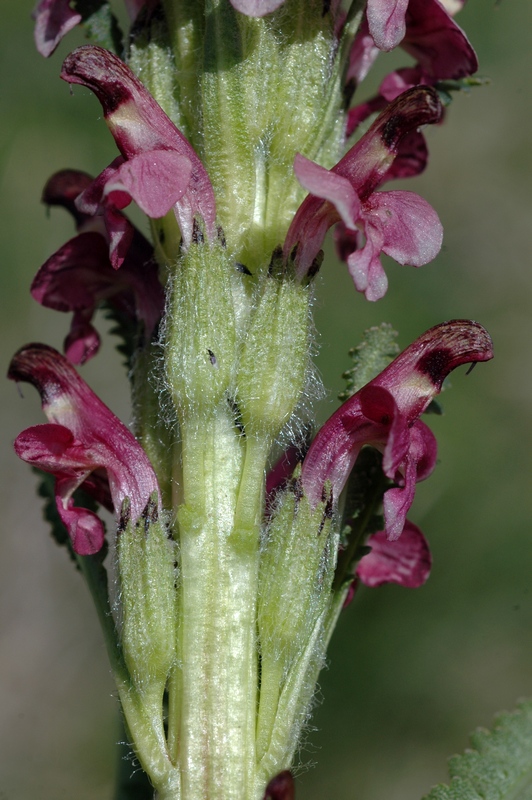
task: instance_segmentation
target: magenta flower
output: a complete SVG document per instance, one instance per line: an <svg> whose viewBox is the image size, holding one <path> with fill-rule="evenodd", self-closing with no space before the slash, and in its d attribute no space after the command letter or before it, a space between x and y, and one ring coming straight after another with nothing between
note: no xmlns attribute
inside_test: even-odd
<svg viewBox="0 0 532 800"><path fill-rule="evenodd" d="M356 576L368 587L377 587L385 583L395 583L408 588L417 588L424 584L429 577L432 564L431 554L427 541L418 527L406 519L404 527L398 540L390 541L385 531L380 531L370 536L367 543L371 546L371 551L361 559L356 568Z"/></svg>
<svg viewBox="0 0 532 800"><path fill-rule="evenodd" d="M436 458L436 441L430 429L418 419L435 395L439 393L444 379L454 369L462 364L489 360L493 355L491 338L481 325L467 320L455 320L434 327L421 336L392 362L383 372L344 403L318 432L303 462L301 478L303 489L311 504L315 505L322 499L327 483L331 487L333 499L337 501L363 445L372 445L383 452L383 472L398 485L384 493L384 512L386 536L391 540L397 539L404 528L407 513L414 499L415 483L429 476L434 467Z"/></svg>
<svg viewBox="0 0 532 800"><path fill-rule="evenodd" d="M95 180L83 172L75 170L61 170L53 175L46 184L42 199L48 205L58 205L68 210L74 218L78 232L97 232L105 238L109 247L109 258L113 267L117 269L122 265L131 245L136 249L142 252L146 259L153 257L153 247L131 223L128 218L113 206L108 204L102 208L96 203L87 211L79 208L81 196L87 191L92 192Z"/></svg>
<svg viewBox="0 0 532 800"><path fill-rule="evenodd" d="M104 529L102 521L92 512L87 509L74 506L72 495L81 485L100 502L106 504L107 484L117 520L125 510L124 501L128 500L128 516L134 523L140 518L155 493L160 501L158 484L154 471L144 451L126 427L99 399L79 376L73 366L60 354L52 348L38 343L23 348L13 357L7 376L13 380L31 383L40 393L44 412L50 423L28 428L17 437L14 447L17 455L25 461L55 476L55 493L58 512L68 531L74 551L81 555L90 555L99 551L104 544ZM102 470L107 476L103 481Z"/></svg>
<svg viewBox="0 0 532 800"><path fill-rule="evenodd" d="M399 539L390 542L385 531L379 531L368 538L367 543L371 548L370 552L361 558L356 567L354 577L349 587L344 603L344 608L350 604L357 590L359 581L372 589L387 583L394 583L407 588L419 588L428 580L432 566L432 558L427 540L417 526L407 520Z"/></svg>
<svg viewBox="0 0 532 800"><path fill-rule="evenodd" d="M75 206L74 199L82 188L92 182L90 176L76 171L66 170L53 175L44 188L43 200L50 205L62 205L72 213L77 223L79 235L70 240L48 259L35 276L31 288L32 297L44 306L63 312L73 312L71 327L65 342L65 353L72 363L83 364L97 353L100 345L100 338L91 321L98 306L106 301L120 317L142 325L144 338L150 340L164 310L164 292L158 278L158 269L153 257L153 249L146 239L131 224L131 244L124 262L118 271L112 268L109 258L106 231L102 217L91 218L81 214Z"/></svg>
<svg viewBox="0 0 532 800"><path fill-rule="evenodd" d="M418 62L414 66L399 69L389 75L382 81L378 95L349 110L346 132L349 137L359 124L371 114L382 109L387 101L391 101L410 88L417 85L433 85L442 80L457 80L473 74L478 68L477 56L464 32L453 20L450 11L437 0L409 0L405 15L405 30L400 46ZM365 20L357 33L350 52L350 61L346 80L356 85L362 81L377 57L379 50L373 37L367 20Z"/></svg>
<svg viewBox="0 0 532 800"><path fill-rule="evenodd" d="M411 86L422 84L434 85L438 81L449 79L457 80L473 74L478 70L478 60L475 52L463 30L456 24L447 10L438 0L410 0L406 16L406 34L400 46L417 61L416 65L398 70L385 78L380 87L380 92L387 100L392 100Z"/></svg>
<svg viewBox="0 0 532 800"><path fill-rule="evenodd" d="M185 247L191 243L194 219L199 216L205 224L207 236L212 240L216 237L214 192L206 171L192 147L133 73L118 57L99 47L87 45L77 49L66 58L60 75L66 82L84 85L93 91L102 105L106 122L121 153L82 194L76 203L81 211L93 216L105 208L112 213L122 209L134 200L149 217L160 218L173 209L180 227ZM110 226L119 240L122 234L119 220Z"/></svg>
<svg viewBox="0 0 532 800"><path fill-rule="evenodd" d="M409 0L406 18L406 33L401 45L421 66L424 76L436 80L447 78L458 79L472 74L478 70L478 59L464 31L455 23L449 10L438 0Z"/></svg>
<svg viewBox="0 0 532 800"><path fill-rule="evenodd" d="M301 279L310 271L328 229L341 221L352 235L351 248L345 253L349 271L358 291L364 292L368 300L379 300L386 292L387 280L380 261L381 251L403 264L421 266L432 260L440 250L443 233L437 214L427 202L416 194L405 191L376 192L377 188L390 177L398 177L400 173L394 170L394 162L401 150L401 142L421 125L440 121L442 108L435 91L427 87L417 87L404 94L383 111L368 131L330 171L297 154L293 167L299 182L311 193L300 206L289 229L284 246L285 257L294 256L296 275Z"/></svg>

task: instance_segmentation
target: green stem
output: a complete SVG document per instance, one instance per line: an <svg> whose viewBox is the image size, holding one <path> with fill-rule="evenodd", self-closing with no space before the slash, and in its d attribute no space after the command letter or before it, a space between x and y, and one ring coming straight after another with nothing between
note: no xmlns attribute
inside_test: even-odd
<svg viewBox="0 0 532 800"><path fill-rule="evenodd" d="M233 537L238 489L242 474L242 443L226 403L217 408L210 418L186 416L182 421L184 503L178 511L180 551L180 595L178 629L179 651L178 667L170 682L168 741L173 757L178 754L181 773L181 800L196 800L202 796L211 800L240 800L251 796L255 770L255 722L257 698L256 609L259 531L257 527L246 548L237 545L242 539Z"/></svg>

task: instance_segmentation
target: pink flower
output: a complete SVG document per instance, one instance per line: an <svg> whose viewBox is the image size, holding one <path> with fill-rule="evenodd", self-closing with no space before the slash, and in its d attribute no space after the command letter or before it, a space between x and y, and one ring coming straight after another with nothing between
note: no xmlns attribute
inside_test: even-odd
<svg viewBox="0 0 532 800"><path fill-rule="evenodd" d="M454 21L451 14L439 0L409 0L406 18L406 35L400 46L415 59L420 67L427 83L448 78L457 79L473 74L478 68L478 59L465 33Z"/></svg>
<svg viewBox="0 0 532 800"><path fill-rule="evenodd" d="M43 195L44 201L50 205L62 205L72 213L77 223L79 235L70 240L48 259L35 276L31 288L32 297L44 306L63 312L73 312L71 327L65 343L65 353L72 363L83 364L97 353L100 345L100 338L91 321L98 306L106 302L118 317L135 327L141 324L143 336L150 340L164 310L164 292L158 278L158 269L153 257L153 249L146 239L132 226L131 245L120 270L113 269L109 260L107 237L103 219L86 217L77 210L74 200L83 187L91 183L91 176L75 171L65 170L54 175L47 183Z"/></svg>
<svg viewBox="0 0 532 800"><path fill-rule="evenodd" d="M357 565L356 572L357 577L368 587L377 587L385 583L395 583L408 588L417 588L424 584L429 577L432 563L430 551L427 541L418 527L406 519L404 527L398 540L390 541L387 536L385 531L380 531L370 536L367 543L371 546L371 552L364 556Z"/></svg>
<svg viewBox="0 0 532 800"><path fill-rule="evenodd" d="M386 292L387 280L380 261L382 251L401 263L419 267L432 260L440 250L443 233L437 214L427 202L414 193L403 191L375 192L385 180L401 175L403 161L394 169L394 162L400 154L405 155L402 144L408 136L409 146L420 147L417 129L420 125L437 122L441 118L442 108L435 91L427 87L416 87L403 95L385 109L367 132L330 171L297 154L293 167L299 182L311 193L300 206L288 231L284 246L285 257L294 256L296 275L301 279L310 272L328 228L341 221L353 237L344 253L357 290L363 292L370 301L380 299Z"/></svg>
<svg viewBox="0 0 532 800"><path fill-rule="evenodd" d="M86 214L95 215L105 208L112 213L122 209L134 200L149 217L160 218L173 209L180 227L185 247L191 243L195 217L200 217L205 224L207 236L212 240L216 237L214 192L206 171L192 147L133 73L118 57L99 47L89 45L78 48L65 59L61 75L66 82L84 85L93 91L102 105L106 122L121 153L81 195L77 202L78 208ZM121 234L120 219L110 226L120 240Z"/></svg>
<svg viewBox="0 0 532 800"><path fill-rule="evenodd" d="M109 495L117 520L127 510L128 518L135 522L142 516L154 495L160 501L158 483L152 467L144 451L126 427L99 399L79 376L72 365L54 349L38 343L23 347L13 358L8 373L9 379L31 383L40 393L44 412L50 423L28 428L17 437L14 447L17 455L28 463L55 476L55 493L58 512L68 531L74 551L81 555L90 555L99 551L104 544L104 527L100 519L91 511L75 506L71 495L81 486L106 505Z"/></svg>
<svg viewBox="0 0 532 800"><path fill-rule="evenodd" d="M350 604L357 590L359 581L372 589L387 583L394 583L407 588L420 588L429 578L432 565L432 558L427 540L417 526L407 520L399 540L389 541L385 531L379 531L368 538L367 543L371 548L370 552L362 557L356 567L354 577L349 587L344 603L344 607Z"/></svg>
<svg viewBox="0 0 532 800"><path fill-rule="evenodd" d="M457 80L473 74L478 68L477 57L465 33L454 21L449 10L437 0L409 0L404 19L405 23L404 33L399 45L418 62L414 66L399 69L386 77L382 82L377 96L351 109L348 116L347 136L351 135L358 125L372 113L381 109L387 101L391 101L410 88L417 85L433 85L442 80ZM367 20L364 20L357 34L351 49L347 81L355 86L363 80L380 51ZM455 11L462 5L459 1ZM370 6L368 2L368 20Z"/></svg>
<svg viewBox="0 0 532 800"><path fill-rule="evenodd" d="M429 428L419 418L434 396L440 392L444 378L460 364L489 360L493 355L491 338L481 325L467 320L455 320L434 327L421 336L392 362L383 372L344 403L318 432L303 462L301 478L303 489L311 504L315 505L322 499L327 483L332 488L333 500L337 500L363 446L371 445L383 452L383 472L397 484L384 493L384 512L386 536L391 540L398 539L404 527L407 513L414 499L416 482L424 479L432 472L436 459L436 441Z"/></svg>

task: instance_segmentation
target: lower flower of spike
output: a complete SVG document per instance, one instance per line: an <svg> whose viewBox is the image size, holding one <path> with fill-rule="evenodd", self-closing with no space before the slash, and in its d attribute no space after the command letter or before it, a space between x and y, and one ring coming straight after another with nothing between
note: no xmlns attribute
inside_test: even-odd
<svg viewBox="0 0 532 800"><path fill-rule="evenodd" d="M118 522L124 502L128 499L129 518L134 522L141 517L148 503L155 496L160 504L160 493L155 473L144 451L127 428L90 389L67 359L52 348L42 344L30 344L18 351L11 362L8 373L9 379L31 383L40 393L43 410L50 423L28 428L17 437L14 445L17 455L28 463L55 476L55 495L58 512L68 531L74 551L80 555L90 555L99 551L104 543L104 525L97 515L85 508L75 507L72 495L80 486L97 500L105 503L106 491L102 491L101 474L105 470L109 488L110 505Z"/></svg>
<svg viewBox="0 0 532 800"><path fill-rule="evenodd" d="M313 506L321 501L330 484L334 501L338 500L362 447L368 444L383 452L383 472L397 484L384 493L385 530L389 540L398 539L405 525L406 516L414 498L416 482L428 477L436 464L436 439L427 425L418 419L440 389L444 380L452 370L463 364L489 360L493 357L492 341L486 330L476 322L464 320L454 320L436 326L423 334L374 379L346 401L324 425L315 438L303 462L301 477L303 490Z"/></svg>

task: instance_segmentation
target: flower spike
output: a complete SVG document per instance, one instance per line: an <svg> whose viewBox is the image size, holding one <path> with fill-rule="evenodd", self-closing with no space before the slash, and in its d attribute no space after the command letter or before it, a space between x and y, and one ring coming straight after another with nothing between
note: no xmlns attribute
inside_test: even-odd
<svg viewBox="0 0 532 800"><path fill-rule="evenodd" d="M63 356L52 348L41 344L31 344L18 351L9 366L8 379L32 383L41 396L43 410L50 423L27 428L15 440L15 451L20 458L42 470L52 473L56 477L55 493L58 512L68 531L74 551L81 555L90 555L99 551L104 544L104 530L102 521L91 511L74 506L72 495L82 485L99 500L106 495L101 486L101 471L106 470L112 504L117 520L126 506L130 517L134 522L140 518L154 493L160 503L160 495L156 476L144 451L126 427L92 391Z"/></svg>
<svg viewBox="0 0 532 800"><path fill-rule="evenodd" d="M364 292L368 300L379 300L386 292L387 280L380 261L380 253L385 252L401 264L421 266L432 260L440 250L443 233L437 214L427 202L412 192L401 191L379 192L374 191L389 177L398 177L400 173L394 170L394 162L402 152L402 140L415 134L420 125L437 122L441 119L442 107L435 91L428 87L416 87L402 95L382 112L368 131L335 166L329 171L298 154L295 159L294 168L299 181L310 193L298 209L285 240L284 251L286 258L295 250L295 270L300 279L309 273L328 229L341 221L351 234L351 246L345 251L348 267L358 291ZM361 234L366 238L363 244Z"/></svg>
<svg viewBox="0 0 532 800"><path fill-rule="evenodd" d="M334 500L338 499L362 447L369 444L383 452L383 471L387 477L399 484L384 494L384 510L386 533L390 540L397 539L404 527L407 513L413 501L416 482L429 476L436 462L436 441L429 428L418 419L435 395L439 393L444 379L454 369L463 364L490 360L493 355L491 338L485 329L477 323L465 320L455 320L434 327L421 336L373 380L344 403L318 432L303 463L301 479L304 492L314 507L322 499L326 484L330 482Z"/></svg>
<svg viewBox="0 0 532 800"><path fill-rule="evenodd" d="M92 90L102 105L106 122L121 153L121 158L115 160L84 193L78 201L79 209L90 214L97 213L99 205L121 210L133 199L149 217L160 218L173 208L186 246L191 242L195 215L204 220L208 237L212 240L216 237L214 192L206 171L193 148L130 69L118 57L99 47L88 45L77 49L65 59L60 77L69 83L81 84Z"/></svg>

